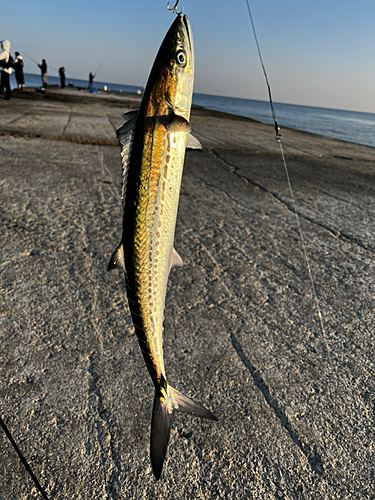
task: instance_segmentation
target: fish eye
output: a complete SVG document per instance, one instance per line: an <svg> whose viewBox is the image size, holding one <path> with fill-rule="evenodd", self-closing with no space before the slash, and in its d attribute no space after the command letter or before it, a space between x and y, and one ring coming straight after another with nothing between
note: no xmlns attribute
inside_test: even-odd
<svg viewBox="0 0 375 500"><path fill-rule="evenodd" d="M179 50L176 55L176 59L177 63L181 66L184 66L186 63L186 55L184 51L183 50Z"/></svg>

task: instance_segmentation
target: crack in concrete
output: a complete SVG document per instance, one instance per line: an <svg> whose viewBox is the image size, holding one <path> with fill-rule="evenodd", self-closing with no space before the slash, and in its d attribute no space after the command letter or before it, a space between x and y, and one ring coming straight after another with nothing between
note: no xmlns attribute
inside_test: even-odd
<svg viewBox="0 0 375 500"><path fill-rule="evenodd" d="M110 474L109 480L106 483L106 490L108 497L112 500L118 500L119 496L116 491L121 469L121 460L114 451L113 438L111 431L110 417L106 414L107 409L104 406L102 394L97 384L99 380L99 375L97 375L95 368L95 363L93 353L89 357L89 362L88 371L90 375L89 388L89 395L95 395L97 399L97 413L101 421L109 436L109 446L105 444L106 438L99 424L97 427L97 432L99 444L103 451L108 446L113 466L110 468L105 468L105 457L101 454L102 459L101 460L104 470L105 475Z"/></svg>
<svg viewBox="0 0 375 500"><path fill-rule="evenodd" d="M114 146L118 147L118 143L117 140L102 139L94 138L89 138L57 135L56 136L52 136L41 133L22 132L18 131L4 130L0 130L0 137L10 137L19 138L34 139L34 138L47 140L62 141L70 142L79 144L90 145L110 146Z"/></svg>
<svg viewBox="0 0 375 500"><path fill-rule="evenodd" d="M104 399L99 385L100 379L99 371L97 368L101 361L101 354L103 351L103 339L101 331L98 327L98 321L100 317L97 304L98 300L95 285L93 288L93 296L91 300L91 308L90 321L99 343L97 350L98 361L96 360L93 353L89 356L89 364L87 370L90 375L89 386L89 401L91 396L94 395L97 402L94 412L96 413L95 421L96 425L98 443L102 451L100 455L103 472L105 479L105 489L108 499L113 500L118 500L120 494L118 490L120 483L119 479L121 474L121 459L115 451L115 434L112 429L111 420L104 405ZM90 248L90 237L81 215L81 235L83 243L86 248ZM103 153L97 148L98 155L102 173L112 176L105 164ZM87 259L84 264L90 277L92 282L95 283L96 278L93 272L91 260ZM110 465L107 467L107 457L110 458ZM100 203L103 204L103 194Z"/></svg>
<svg viewBox="0 0 375 500"><path fill-rule="evenodd" d="M236 198L232 196L226 191L206 181L196 174L190 171L190 175L201 182L203 186L208 187L206 188L210 190L218 196L217 192L221 193L225 197L229 200L228 203L224 203L224 199L220 198L221 203L228 209L232 209L234 211L232 207L234 205L247 213L250 209L246 206L241 204ZM254 212L258 212L257 210L253 208Z"/></svg>
<svg viewBox="0 0 375 500"><path fill-rule="evenodd" d="M24 114L14 119L7 123L7 125L13 124L19 120L20 120L26 117L27 116L28 116L32 113L24 113Z"/></svg>
<svg viewBox="0 0 375 500"><path fill-rule="evenodd" d="M67 122L63 129L62 134L64 137L67 128L69 125L71 121L72 117L73 111L71 111L68 118Z"/></svg>
<svg viewBox="0 0 375 500"><path fill-rule="evenodd" d="M113 129L115 133L117 132L117 128L116 127L113 123L108 114L106 116L109 123Z"/></svg>
<svg viewBox="0 0 375 500"><path fill-rule="evenodd" d="M297 210L297 216L329 232L334 237L343 241L349 241L363 249L374 253L375 249L367 243L354 236L352 236L347 233L317 221ZM267 188L243 175L238 172L239 168L221 157L217 151L210 149L209 152L216 158L229 168L232 173L240 178L245 180L265 193L273 197L276 201L284 206L287 210L296 215L293 206L275 193L267 189Z"/></svg>
<svg viewBox="0 0 375 500"><path fill-rule="evenodd" d="M285 412L281 407L277 399L272 396L269 388L254 366L244 352L240 343L234 334L230 334L231 341L232 345L240 359L251 375L254 383L261 392L266 402L282 425L286 430L292 440L299 448L306 457L313 472L314 472L320 476L324 476L324 469L321 456L316 450L306 443L303 443L297 431L293 429Z"/></svg>

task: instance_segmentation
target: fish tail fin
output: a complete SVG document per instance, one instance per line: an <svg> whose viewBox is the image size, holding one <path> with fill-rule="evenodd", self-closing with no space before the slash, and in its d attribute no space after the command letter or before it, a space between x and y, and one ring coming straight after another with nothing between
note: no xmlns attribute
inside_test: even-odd
<svg viewBox="0 0 375 500"><path fill-rule="evenodd" d="M150 450L152 467L156 481L160 478L162 472L164 460L169 442L170 430L173 412L164 401L164 397L158 392L156 392L154 400L151 429L151 446Z"/></svg>
<svg viewBox="0 0 375 500"><path fill-rule="evenodd" d="M169 440L171 423L174 411L188 413L202 418L206 418L212 420L217 420L217 417L201 405L169 386L166 391L156 392L154 402L151 429L151 459L153 471L156 479L160 478L167 449Z"/></svg>
<svg viewBox="0 0 375 500"><path fill-rule="evenodd" d="M175 402L175 411L191 414L201 418L204 418L217 421L217 417L199 403L193 400L185 395L170 387L171 394Z"/></svg>

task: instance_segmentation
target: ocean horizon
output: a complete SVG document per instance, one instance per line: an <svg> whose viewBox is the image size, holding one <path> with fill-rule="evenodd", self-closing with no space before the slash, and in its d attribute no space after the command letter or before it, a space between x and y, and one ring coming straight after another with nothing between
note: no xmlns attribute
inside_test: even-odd
<svg viewBox="0 0 375 500"><path fill-rule="evenodd" d="M375 147L375 113L369 113L308 106L273 102L278 122L281 128L285 127L315 134L368 146ZM193 104L213 110L253 119L266 124L273 124L273 120L269 102L249 99L193 93ZM142 86L118 84L94 80L94 88L98 90L103 89L106 85L108 90L115 91L136 93L143 90ZM41 87L41 75L25 73L25 86ZM66 77L66 85L82 88L88 88L88 80L83 80ZM48 76L49 85L60 85L60 78L56 76ZM11 85L13 89L17 87L14 74L11 74Z"/></svg>

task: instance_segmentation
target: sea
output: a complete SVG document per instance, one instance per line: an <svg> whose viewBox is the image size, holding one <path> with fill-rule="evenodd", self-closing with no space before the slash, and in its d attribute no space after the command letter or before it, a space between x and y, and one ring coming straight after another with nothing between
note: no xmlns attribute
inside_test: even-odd
<svg viewBox="0 0 375 500"><path fill-rule="evenodd" d="M277 120L281 128L286 127L338 139L368 146L375 147L375 114L368 113L297 105L273 102ZM253 119L266 124L273 124L270 106L269 102L256 100L210 95L194 93L192 103L210 109ZM135 93L143 90L141 86L124 85L94 80L94 88L102 91L105 87L109 90ZM41 75L25 73L25 86L41 87ZM89 81L80 79L66 78L66 85L70 84L76 87L87 88ZM60 77L48 76L48 84L53 85L60 85ZM17 88L14 73L11 77L11 88Z"/></svg>

